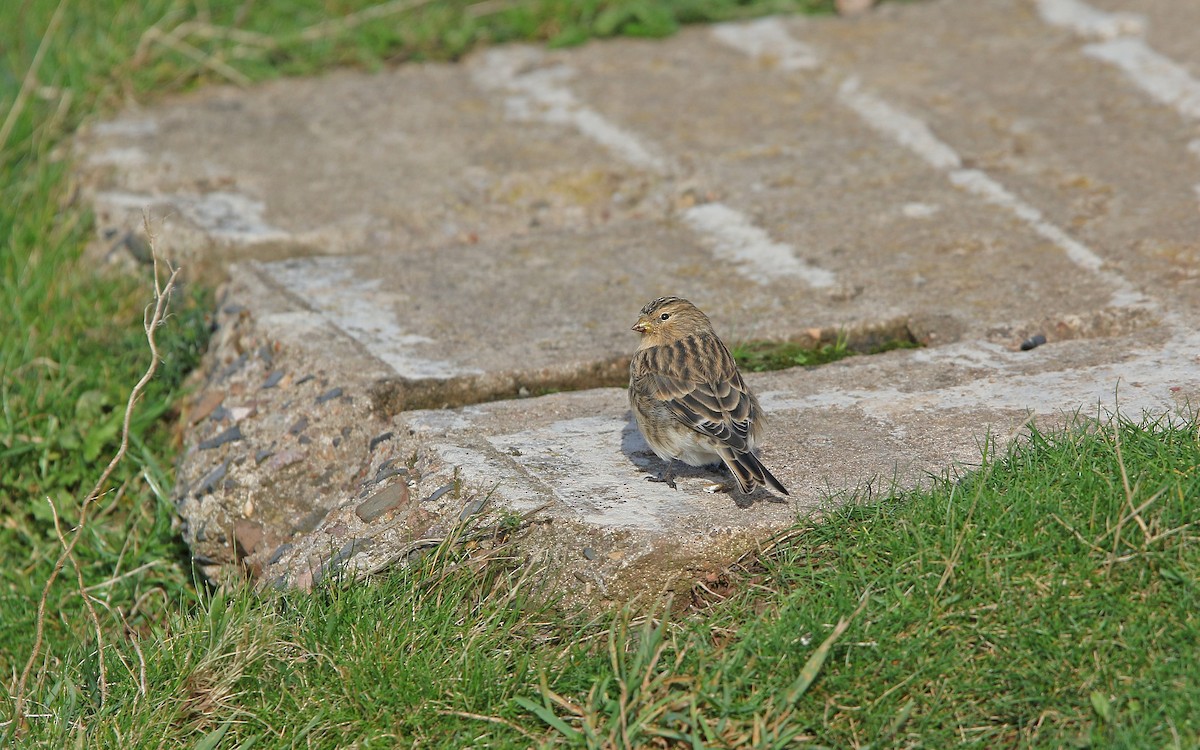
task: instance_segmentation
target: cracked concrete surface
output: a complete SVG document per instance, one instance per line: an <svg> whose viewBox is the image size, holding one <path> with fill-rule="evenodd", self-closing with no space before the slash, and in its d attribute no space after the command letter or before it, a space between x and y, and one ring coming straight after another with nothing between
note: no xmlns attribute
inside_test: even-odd
<svg viewBox="0 0 1200 750"><path fill-rule="evenodd" d="M185 416L185 451L176 492L186 540L209 575L248 572L276 585L308 586L332 569L368 571L393 564L470 513L532 513L537 521L524 542L579 597L615 597L687 583L699 572L720 568L795 521L871 482L908 485L973 465L989 435L1004 443L1031 417L1048 424L1118 409L1129 415L1187 413L1200 398L1200 81L1193 9L1159 0L936 0L890 5L851 19L782 17L688 29L668 40L615 40L557 52L524 46L485 48L458 65L411 65L372 75L345 71L240 90L216 87L128 111L80 136L79 170L102 232L99 252L118 259L149 209L172 258L225 284L203 386ZM903 329L927 347L748 377L771 417L762 456L793 496L707 494L708 472L686 472L676 491L643 480L661 468L631 425L623 383L637 309L663 293L689 297L706 311L727 343ZM1037 334L1046 344L1021 350Z"/></svg>

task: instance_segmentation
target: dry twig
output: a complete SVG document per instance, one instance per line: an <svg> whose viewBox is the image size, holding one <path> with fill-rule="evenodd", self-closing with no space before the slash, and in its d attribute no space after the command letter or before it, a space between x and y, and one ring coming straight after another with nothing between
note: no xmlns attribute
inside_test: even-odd
<svg viewBox="0 0 1200 750"><path fill-rule="evenodd" d="M69 540L59 533L63 548L45 583L37 606L34 643L31 653L16 685L13 716L19 734L27 727L24 709L28 680L40 655L44 640L46 608L53 584L69 559L73 560L73 551L83 535L88 519L88 512L100 498L112 474L127 455L134 407L156 372L160 359L154 332L165 320L171 296L180 270L166 266L170 273L165 283L161 282L158 256L154 255L155 282L154 301L144 312L144 328L151 356L151 360L144 374L131 391L126 404L119 447L80 507L78 522ZM79 579L80 592L97 627L99 622L80 574ZM99 657L102 701L108 696L101 640ZM154 238L146 226L153 248Z"/></svg>

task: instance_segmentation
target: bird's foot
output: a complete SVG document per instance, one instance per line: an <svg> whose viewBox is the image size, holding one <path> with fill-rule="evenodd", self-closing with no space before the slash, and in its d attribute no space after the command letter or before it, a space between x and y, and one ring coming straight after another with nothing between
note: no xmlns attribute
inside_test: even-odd
<svg viewBox="0 0 1200 750"><path fill-rule="evenodd" d="M678 489L675 480L675 474L668 469L659 476L646 476L646 481L665 484L672 489Z"/></svg>

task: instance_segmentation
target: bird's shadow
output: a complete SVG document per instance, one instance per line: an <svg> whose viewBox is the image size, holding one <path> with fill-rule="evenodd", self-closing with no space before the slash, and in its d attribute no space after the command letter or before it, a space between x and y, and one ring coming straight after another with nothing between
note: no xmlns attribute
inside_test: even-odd
<svg viewBox="0 0 1200 750"><path fill-rule="evenodd" d="M675 479L700 479L710 483L725 484L727 488L721 491L729 496L739 508L747 509L757 502L787 503L761 486L748 494L741 492L733 475L725 465L720 463L710 466L695 467L676 460L671 462ZM661 477L668 467L666 462L657 456L642 436L631 411L626 411L626 424L621 433L621 450L632 463L648 475L647 479Z"/></svg>

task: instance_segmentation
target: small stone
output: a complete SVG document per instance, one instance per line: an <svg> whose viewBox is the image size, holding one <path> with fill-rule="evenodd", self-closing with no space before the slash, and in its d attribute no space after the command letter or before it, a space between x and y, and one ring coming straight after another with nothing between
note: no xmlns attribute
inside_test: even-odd
<svg viewBox="0 0 1200 750"><path fill-rule="evenodd" d="M220 391L209 391L196 401L193 408L188 416L189 423L193 425L197 424L212 414L215 409L220 406L226 395Z"/></svg>
<svg viewBox="0 0 1200 750"><path fill-rule="evenodd" d="M454 483L451 482L435 490L432 494L425 498L422 502L433 502L438 500L443 496L454 488Z"/></svg>
<svg viewBox="0 0 1200 750"><path fill-rule="evenodd" d="M594 550L590 547L584 547L582 551L583 556L588 560L595 560L597 555Z"/></svg>
<svg viewBox="0 0 1200 750"><path fill-rule="evenodd" d="M392 438L395 433L388 431L372 438L369 442L368 450L372 451L381 443Z"/></svg>
<svg viewBox="0 0 1200 750"><path fill-rule="evenodd" d="M304 431L309 426L309 421L307 417L300 417L289 429L289 434L293 435L297 435Z"/></svg>
<svg viewBox="0 0 1200 750"><path fill-rule="evenodd" d="M331 400L339 397L343 395L343 389L340 387L335 387L316 397L316 404L323 404Z"/></svg>
<svg viewBox="0 0 1200 750"><path fill-rule="evenodd" d="M277 547L270 557L267 562L268 565L273 565L279 561L282 557L293 549L294 545L291 543L285 543Z"/></svg>
<svg viewBox="0 0 1200 750"><path fill-rule="evenodd" d="M253 554L264 536L262 524L248 519L237 519L234 523L233 535L235 542L238 558L243 558Z"/></svg>
<svg viewBox="0 0 1200 750"><path fill-rule="evenodd" d="M459 521L463 521L472 516L481 512L487 503L488 497L473 499L465 505L459 515Z"/></svg>
<svg viewBox="0 0 1200 750"><path fill-rule="evenodd" d="M243 420L248 417L253 416L257 413L257 405L252 405L250 406L245 406L231 407L229 410L229 416L235 423Z"/></svg>
<svg viewBox="0 0 1200 750"><path fill-rule="evenodd" d="M256 465L260 464L266 459L273 455L273 450L267 449L259 449L256 453L254 458Z"/></svg>
<svg viewBox="0 0 1200 750"><path fill-rule="evenodd" d="M268 472L273 472L295 463L305 458L306 452L299 449L292 448L283 450L278 453L273 455L267 463L265 469Z"/></svg>
<svg viewBox="0 0 1200 750"><path fill-rule="evenodd" d="M226 460L212 470L201 479L195 491L195 496L200 497L215 489L217 485L226 475L229 464L229 460Z"/></svg>
<svg viewBox="0 0 1200 750"><path fill-rule="evenodd" d="M248 360L248 354L243 353L232 362L218 375L217 380L221 381L226 380L241 369Z"/></svg>
<svg viewBox="0 0 1200 750"><path fill-rule="evenodd" d="M387 513L407 503L409 499L409 490L405 482L397 482L377 492L356 507L355 514L365 523L371 523Z"/></svg>
<svg viewBox="0 0 1200 750"><path fill-rule="evenodd" d="M285 374L283 370L277 370L270 373L260 388L265 389L270 389L276 387L283 378Z"/></svg>
<svg viewBox="0 0 1200 750"><path fill-rule="evenodd" d="M1046 343L1047 341L1046 337L1042 334L1037 334L1022 342L1020 349L1023 351L1028 351L1038 347Z"/></svg>
<svg viewBox="0 0 1200 750"><path fill-rule="evenodd" d="M374 479L374 483L379 483L388 478L394 476L404 476L408 474L408 469L405 467L381 466Z"/></svg>
<svg viewBox="0 0 1200 750"><path fill-rule="evenodd" d="M307 382L314 379L314 375L309 374L302 377L295 382L295 385L299 385Z"/></svg>
<svg viewBox="0 0 1200 750"><path fill-rule="evenodd" d="M244 438L239 425L235 425L217 435L202 442L197 446L199 450L210 450L232 442L240 441Z"/></svg>

